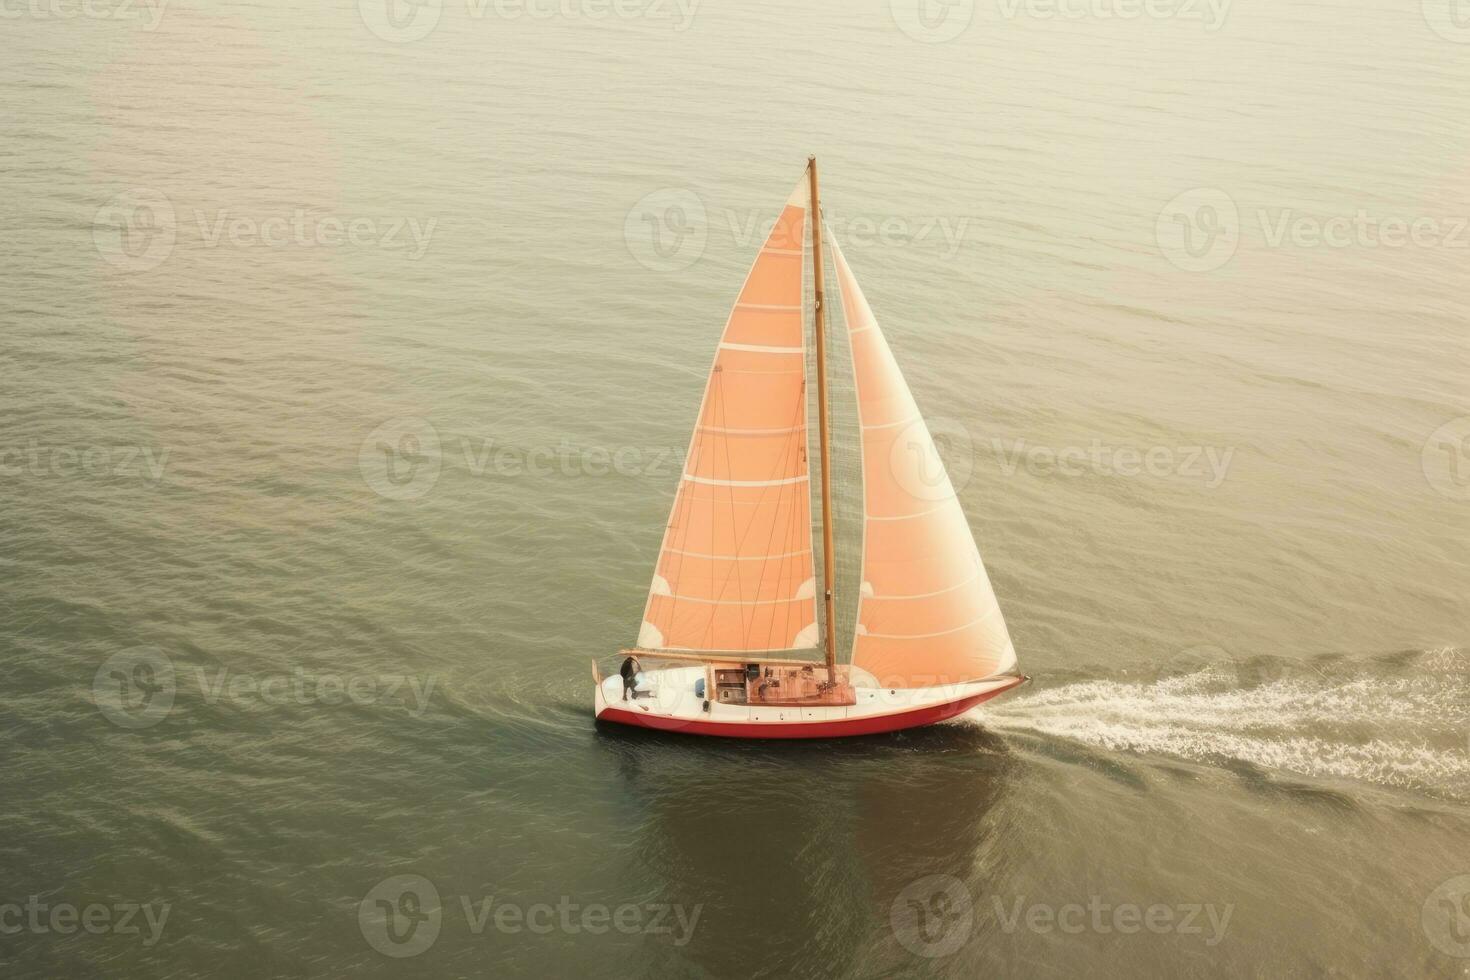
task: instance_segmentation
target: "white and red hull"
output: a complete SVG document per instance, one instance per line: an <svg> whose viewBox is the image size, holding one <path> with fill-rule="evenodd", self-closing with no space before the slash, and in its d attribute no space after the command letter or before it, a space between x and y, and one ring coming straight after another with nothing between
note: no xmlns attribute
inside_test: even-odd
<svg viewBox="0 0 1470 980"><path fill-rule="evenodd" d="M849 705L756 705L710 702L695 694L695 682L704 676L703 667L679 667L649 671L651 689L646 695L624 700L622 678L614 674L595 685L594 710L598 721L684 734L757 739L831 738L885 733L929 725L951 719L990 699L1025 682L1025 677L1009 675L979 681L924 688L898 689L856 688L856 703Z"/></svg>

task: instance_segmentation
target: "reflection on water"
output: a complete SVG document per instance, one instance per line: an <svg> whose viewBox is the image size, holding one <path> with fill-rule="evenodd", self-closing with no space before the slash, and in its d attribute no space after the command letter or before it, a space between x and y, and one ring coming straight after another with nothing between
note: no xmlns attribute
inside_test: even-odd
<svg viewBox="0 0 1470 980"><path fill-rule="evenodd" d="M626 733L608 725L598 731L629 796L630 873L661 901L702 908L697 934L680 955L712 974L839 976L867 973L878 955L900 963L909 957L894 939L889 911L901 891L926 874L945 874L976 884L1004 860L1006 829L993 812L1014 775L1014 761L1001 740L983 730L948 724L893 736L828 743L747 743Z"/></svg>

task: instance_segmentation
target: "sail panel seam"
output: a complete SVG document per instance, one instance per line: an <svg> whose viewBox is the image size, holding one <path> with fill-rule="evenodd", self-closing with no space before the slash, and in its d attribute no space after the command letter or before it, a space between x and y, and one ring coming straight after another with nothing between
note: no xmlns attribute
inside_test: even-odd
<svg viewBox="0 0 1470 980"><path fill-rule="evenodd" d="M719 349L758 353L763 353L787 355L804 353L804 347L787 347L745 344L729 342L720 342Z"/></svg>
<svg viewBox="0 0 1470 980"><path fill-rule="evenodd" d="M875 594L867 596L870 600L887 601L899 601L930 598L952 592L974 582L980 578L978 570L973 576L947 588L921 594L905 595L879 595Z"/></svg>
<svg viewBox="0 0 1470 980"><path fill-rule="evenodd" d="M917 414L908 418L892 422L884 423L863 424L859 427L864 431L868 431L884 429L910 425L916 422L922 421L922 415Z"/></svg>
<svg viewBox="0 0 1470 980"><path fill-rule="evenodd" d="M700 477L684 472L683 478L697 484L727 487L745 487L754 488L786 485L805 482L809 479L807 474L783 479L752 481L728 480Z"/></svg>
<svg viewBox="0 0 1470 980"><path fill-rule="evenodd" d="M947 635L965 630L980 624L1000 610L998 605L992 605L990 610L980 617L966 624L947 630L932 633L920 634L893 634L863 633L859 636L875 639L895 639L902 640L925 639Z"/></svg>
<svg viewBox="0 0 1470 980"><path fill-rule="evenodd" d="M946 510L945 505L957 499L957 494L945 498L935 507L913 514L893 516L885 516L865 515L865 520L876 521L900 521L916 519Z"/></svg>

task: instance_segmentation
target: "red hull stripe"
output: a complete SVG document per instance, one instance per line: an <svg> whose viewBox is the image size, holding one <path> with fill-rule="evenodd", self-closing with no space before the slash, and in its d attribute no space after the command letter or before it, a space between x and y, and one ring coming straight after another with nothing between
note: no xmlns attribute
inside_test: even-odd
<svg viewBox="0 0 1470 980"><path fill-rule="evenodd" d="M929 725L950 719L1016 686L1008 686L955 701L895 713L817 722L720 722L680 719L608 706L597 719L633 726L686 734L740 738L772 739L826 738L884 733Z"/></svg>

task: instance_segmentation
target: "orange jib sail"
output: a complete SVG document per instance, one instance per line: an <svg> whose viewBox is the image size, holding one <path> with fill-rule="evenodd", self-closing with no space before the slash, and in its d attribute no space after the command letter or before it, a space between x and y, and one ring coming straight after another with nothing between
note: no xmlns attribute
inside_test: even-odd
<svg viewBox="0 0 1470 980"><path fill-rule="evenodd" d="M807 441L803 283L807 202L800 186L782 210L754 262L726 324L711 371L660 552L639 635L638 646L649 649L762 652L811 648L818 639Z"/></svg>
<svg viewBox="0 0 1470 980"><path fill-rule="evenodd" d="M934 686L980 679L1012 669L1016 654L967 521L932 438L874 316L837 243L832 241L855 377L864 485L864 514L861 589L852 658L853 665L871 673L882 687L905 688Z"/></svg>

